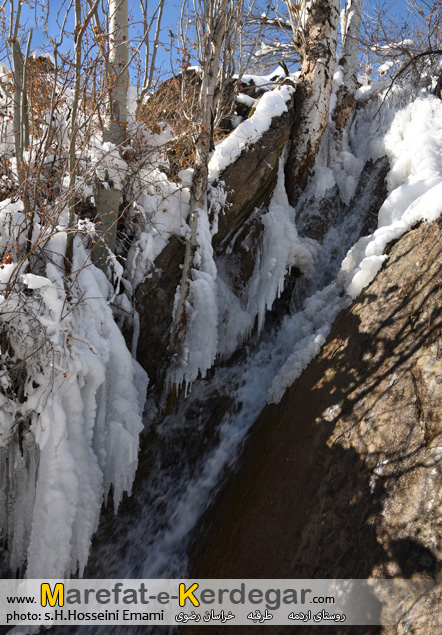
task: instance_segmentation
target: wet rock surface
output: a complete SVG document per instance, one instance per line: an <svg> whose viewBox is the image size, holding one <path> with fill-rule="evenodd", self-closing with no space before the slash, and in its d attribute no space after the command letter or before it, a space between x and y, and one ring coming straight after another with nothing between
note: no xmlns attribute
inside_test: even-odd
<svg viewBox="0 0 442 635"><path fill-rule="evenodd" d="M338 316L322 351L285 395L280 404L266 407L248 437L237 471L226 479L226 483L203 519L191 553L191 577L204 578L422 578L439 580L442 554L442 348L442 224L438 222L413 229L389 249L389 260L373 282L349 308ZM441 633L440 590L438 586L413 608L416 625L425 623L425 629L407 632ZM354 628L350 632L375 632L380 629ZM275 627L272 633L287 631ZM405 632L395 629L382 632Z"/></svg>
<svg viewBox="0 0 442 635"><path fill-rule="evenodd" d="M366 210L364 225L361 229L360 235L366 235L374 231L377 227L378 213L388 194L386 179L390 168L387 157L383 157L374 161L370 159L366 163L361 173L355 193L349 204L344 203L339 193L339 189L337 185L329 190L328 194L318 201L309 200L307 205L302 206L297 215L296 221L298 229L303 235L322 242L328 231L340 216L349 216L356 207L362 207Z"/></svg>

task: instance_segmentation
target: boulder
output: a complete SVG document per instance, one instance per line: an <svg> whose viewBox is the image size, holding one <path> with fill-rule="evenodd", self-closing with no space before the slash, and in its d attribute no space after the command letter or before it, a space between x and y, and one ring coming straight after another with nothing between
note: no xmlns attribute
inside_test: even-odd
<svg viewBox="0 0 442 635"><path fill-rule="evenodd" d="M223 182L227 195L227 205L223 214L219 216L218 232L212 240L217 253L222 252L229 243L235 237L240 239L244 223L251 218L256 208L266 207L269 203L277 180L279 161L282 151L288 140L294 116L293 102L289 102L288 111L273 119L270 127L262 136L258 142L246 148L234 163L227 167L220 176L219 180Z"/></svg>
<svg viewBox="0 0 442 635"><path fill-rule="evenodd" d="M442 534L440 530L440 509L442 501L442 222L420 225L390 247L388 263L354 303L339 315L321 352L287 392L280 404L265 407L245 444L236 472L230 475L200 524L191 556L190 578L419 578L440 581L442 554ZM426 625L425 634L440 633L440 586L413 608L415 618Z"/></svg>
<svg viewBox="0 0 442 635"><path fill-rule="evenodd" d="M228 194L225 212L220 214L218 232L212 240L217 256L224 254L229 246L229 260L235 263L234 271L240 285L245 285L253 272L255 250L259 242L261 225L255 210L268 204L277 180L279 158L289 137L294 105L289 104L289 110L281 116L273 119L270 127L254 145L244 150L237 160L219 176ZM174 296L181 277L181 268L184 258L185 245L178 237L172 237L168 244L155 261L153 272L136 290L136 305L140 318L140 335L136 357L148 373L152 383L161 382L166 368L169 333L171 325Z"/></svg>

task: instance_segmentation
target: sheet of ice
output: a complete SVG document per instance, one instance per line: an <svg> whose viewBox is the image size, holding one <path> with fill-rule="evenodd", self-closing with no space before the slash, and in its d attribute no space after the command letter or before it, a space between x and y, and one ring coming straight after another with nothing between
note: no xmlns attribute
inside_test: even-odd
<svg viewBox="0 0 442 635"><path fill-rule="evenodd" d="M67 234L61 229L46 243L49 260L42 272L19 275L12 292L5 294L5 285L15 264L6 264L0 273L0 320L8 336L8 349L4 352L0 371L2 388L0 426L0 460L8 460L9 469L0 473L0 526L8 541L9 563L13 570L27 562L26 575L30 577L62 577L77 572L81 575L88 558L92 535L97 527L102 506L111 490L116 510L125 492L130 492L138 460L138 439L141 432L147 377L132 358L114 318L108 301L113 291L103 273L88 262L87 252L78 236L75 241L72 287L66 288L62 266ZM4 222L1 228L2 241L10 243L8 217L20 221L21 207L4 200L0 213ZM13 389L7 369L22 359L23 395L20 401L12 399ZM17 420L23 423L19 433Z"/></svg>
<svg viewBox="0 0 442 635"><path fill-rule="evenodd" d="M257 317L258 333L262 330L266 313L283 290L285 275L295 265L305 274L313 270L318 246L316 241L298 236L294 219L295 210L289 205L284 183L284 156L280 161L277 184L268 211L261 215L260 220L264 227L262 244L252 276L248 285L246 297L240 298L230 289L224 278L217 279L217 268L213 259L211 237L216 231L217 217L214 213L214 226L210 227L207 212L203 209L198 211L198 250L190 284L189 296L186 309L188 327L184 344L184 355L182 360L178 360L169 375L170 385L191 384L199 375L204 376L213 363L217 354L223 356L231 353L250 335ZM211 192L212 208L221 207L224 190Z"/></svg>
<svg viewBox="0 0 442 635"><path fill-rule="evenodd" d="M320 351L338 313L349 303L349 299L341 296L340 290L334 283L307 299L304 310L298 313L292 321L292 328L299 332L299 337L290 355L274 379L267 393L267 403L279 403L287 388L291 386L310 362Z"/></svg>
<svg viewBox="0 0 442 635"><path fill-rule="evenodd" d="M258 319L258 333L263 328L266 311L272 307L275 300L281 293L284 287L284 281L286 274L293 266L297 266L304 274L312 273L319 244L315 241L307 238L301 239L298 234L294 220L294 210L289 204L285 188L284 169L284 158L280 159L278 179L269 209L260 219L264 227L261 252L249 285L247 309L252 319L252 324L256 315Z"/></svg>
<svg viewBox="0 0 442 635"><path fill-rule="evenodd" d="M266 313L272 306L283 290L286 274L295 266L306 275L313 270L319 244L315 240L298 237L295 221L295 211L289 204L285 188L284 170L285 154L280 160L277 183L268 210L260 216L260 221L264 227L261 244L257 256L254 270L245 292L239 295L230 288L221 269L221 274L218 278L219 310L219 339L218 352L221 357L231 354L240 344L248 338L254 327L256 319L258 334L262 330Z"/></svg>
<svg viewBox="0 0 442 635"><path fill-rule="evenodd" d="M218 304L216 278L217 270L213 256L212 235L207 209L199 209L198 213L196 234L198 246L194 258L194 265L189 283L189 292L185 308L186 314L186 334L183 346L183 356L173 364L168 376L168 381L170 385L180 386L184 384L187 389L196 380L198 376L205 377L208 369L212 366L216 356L218 341Z"/></svg>

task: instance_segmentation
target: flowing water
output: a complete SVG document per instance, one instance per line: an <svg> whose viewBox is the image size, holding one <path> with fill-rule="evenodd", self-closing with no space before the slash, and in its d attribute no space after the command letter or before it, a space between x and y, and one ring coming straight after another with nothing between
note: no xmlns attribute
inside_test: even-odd
<svg viewBox="0 0 442 635"><path fill-rule="evenodd" d="M329 196L328 207L333 210L329 227L322 241L315 270L309 279L297 279L295 291L284 307L286 314L281 320L268 320L261 336L251 339L230 362L216 368L209 378L194 383L191 394L148 435L142 469L136 480L133 496L122 505L116 518L107 512L95 542L85 577L98 578L171 578L186 577L188 565L188 547L199 520L222 483L226 471L235 465L243 439L265 405L267 391L295 345L305 334L306 316L302 313L305 300L334 282L347 251L370 226L367 216L368 203L383 189L386 163L379 163L367 170L363 196L356 195L348 206L337 197ZM315 209L305 215L305 208L298 221L298 233L303 236L308 223L302 219L316 216L318 223L325 221ZM100 628L82 626L78 633L101 633ZM106 627L104 633L123 632L124 627ZM67 628L56 627L53 631L67 632ZM155 626L148 630L143 626L143 632L155 632Z"/></svg>

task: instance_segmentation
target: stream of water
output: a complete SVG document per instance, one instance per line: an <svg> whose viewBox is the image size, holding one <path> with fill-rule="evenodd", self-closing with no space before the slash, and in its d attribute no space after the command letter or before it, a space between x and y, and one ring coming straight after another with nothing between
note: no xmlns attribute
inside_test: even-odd
<svg viewBox="0 0 442 635"><path fill-rule="evenodd" d="M305 300L334 282L347 251L367 228L367 198L354 199L348 207L329 194L329 205L334 207L330 226L323 239L315 270L310 278L296 280L296 291L287 303L285 317L276 323L269 320L260 337L249 341L235 359L217 368L208 379L195 382L188 398L182 401L175 412L166 416L156 429L147 451L145 477L138 475L133 495L122 507L114 519L109 512L95 541L86 577L97 578L171 578L186 577L188 566L188 549L192 533L198 526L198 521L215 496L227 471L234 466L243 440L266 403L266 393L296 344L304 335L305 317L302 312ZM384 176L381 165L370 174L364 191L373 194ZM82 635L101 632L100 628L83 626L78 632ZM106 633L120 633L124 627L106 627ZM303 235L303 222L301 217L297 230Z"/></svg>

